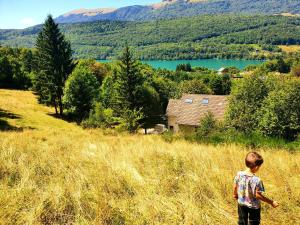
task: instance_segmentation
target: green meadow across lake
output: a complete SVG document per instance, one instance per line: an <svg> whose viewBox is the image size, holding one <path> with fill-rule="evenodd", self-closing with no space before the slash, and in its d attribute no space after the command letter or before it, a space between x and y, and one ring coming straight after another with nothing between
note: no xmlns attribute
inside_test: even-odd
<svg viewBox="0 0 300 225"><path fill-rule="evenodd" d="M217 70L223 67L229 67L233 66L240 69L244 69L246 66L251 65L256 65L260 64L264 62L263 60L235 60L215 59L199 59L197 60L151 60L141 61L144 63L148 64L153 67L156 68L166 69L171 70L175 70L177 65L180 64L185 64L190 63L192 67L201 66L199 67L204 67L210 69ZM112 60L97 60L100 62L109 62Z"/></svg>

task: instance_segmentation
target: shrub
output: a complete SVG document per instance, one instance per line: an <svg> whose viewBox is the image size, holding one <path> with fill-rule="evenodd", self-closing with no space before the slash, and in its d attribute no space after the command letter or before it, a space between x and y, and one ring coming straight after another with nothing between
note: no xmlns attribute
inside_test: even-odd
<svg viewBox="0 0 300 225"><path fill-rule="evenodd" d="M176 67L176 71L182 71L191 72L192 70L191 64L189 63L185 64L178 64Z"/></svg>
<svg viewBox="0 0 300 225"><path fill-rule="evenodd" d="M181 94L185 93L192 94L212 94L212 93L211 89L200 80L196 79L192 80L190 80L182 81L180 84L180 92Z"/></svg>
<svg viewBox="0 0 300 225"><path fill-rule="evenodd" d="M217 122L214 116L211 112L208 112L202 119L201 117L199 128L198 126L197 132L197 136L199 137L203 137L207 136L213 131L217 128Z"/></svg>
<svg viewBox="0 0 300 225"><path fill-rule="evenodd" d="M290 66L291 66L287 60L283 60L282 58L280 58L270 61L268 61L263 64L259 67L259 70L266 72L275 72L286 73L290 72Z"/></svg>
<svg viewBox="0 0 300 225"><path fill-rule="evenodd" d="M217 95L227 95L230 93L231 87L231 79L229 75L222 75L224 76L217 75L213 75L215 76L211 76L211 78L209 82L209 86L213 93Z"/></svg>
<svg viewBox="0 0 300 225"><path fill-rule="evenodd" d="M239 130L247 132L251 131L256 129L259 121L258 112L262 105L264 100L267 96L270 88L272 88L271 81L267 80L269 78L258 74L246 77L237 83L234 87L232 91L231 95L229 99L229 105L227 113L227 120L228 124L234 127Z"/></svg>
<svg viewBox="0 0 300 225"><path fill-rule="evenodd" d="M98 95L99 89L99 84L96 78L92 73L89 68L85 67L77 67L70 76L66 82L64 90L64 94L63 101L67 109L72 113L80 120L88 116L91 109L94 101Z"/></svg>
<svg viewBox="0 0 300 225"><path fill-rule="evenodd" d="M85 120L82 122L82 126L86 128L88 127L97 128L110 128L117 124L119 120L117 119L119 118L114 117L113 113L114 113L112 109L108 108L104 108L100 102L96 102L94 106L90 113L89 118Z"/></svg>
<svg viewBox="0 0 300 225"><path fill-rule="evenodd" d="M270 93L263 103L263 105L260 111L259 129L265 134L271 136L277 136L282 137L288 139L295 139L300 131L300 82L296 80L291 80L281 87L276 89Z"/></svg>
<svg viewBox="0 0 300 225"><path fill-rule="evenodd" d="M131 133L135 133L140 127L140 122L143 118L143 114L142 114L141 110L135 110L137 109L132 110L128 109L125 109L120 119L120 123L118 127L117 128L122 131L127 131Z"/></svg>

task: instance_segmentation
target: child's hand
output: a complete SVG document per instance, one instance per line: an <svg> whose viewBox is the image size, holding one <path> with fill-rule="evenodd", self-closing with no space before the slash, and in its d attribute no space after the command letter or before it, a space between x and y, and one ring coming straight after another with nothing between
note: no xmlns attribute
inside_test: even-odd
<svg viewBox="0 0 300 225"><path fill-rule="evenodd" d="M277 201L273 201L272 203L272 207L275 208L279 206L279 203Z"/></svg>

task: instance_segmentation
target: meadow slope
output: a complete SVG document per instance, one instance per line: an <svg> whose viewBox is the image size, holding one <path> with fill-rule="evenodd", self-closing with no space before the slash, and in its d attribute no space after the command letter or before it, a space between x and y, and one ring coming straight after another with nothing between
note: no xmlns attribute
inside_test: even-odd
<svg viewBox="0 0 300 225"><path fill-rule="evenodd" d="M0 114L1 126L6 128L0 132L0 224L152 224L236 224L236 204L232 197L232 184L235 173L244 167L243 162L247 149L234 145L211 146L195 144L180 140L168 143L158 136L129 135L97 130L85 130L74 124L52 117L53 109L38 104L31 92L23 91L0 90ZM259 174L264 181L267 193L280 202L280 207L275 210L263 204L263 225L297 224L300 220L300 152L292 153L278 149L259 149L266 161Z"/></svg>

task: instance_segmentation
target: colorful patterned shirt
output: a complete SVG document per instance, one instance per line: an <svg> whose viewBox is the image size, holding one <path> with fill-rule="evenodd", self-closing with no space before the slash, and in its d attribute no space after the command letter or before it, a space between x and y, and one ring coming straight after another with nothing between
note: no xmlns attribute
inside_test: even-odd
<svg viewBox="0 0 300 225"><path fill-rule="evenodd" d="M262 182L260 178L254 174L250 174L244 171L239 171L236 176L234 180L234 182L237 186L238 199L238 203L241 205L247 206L247 207L256 209L260 208L260 200L256 198L256 190L259 192L265 192L265 190Z"/></svg>

